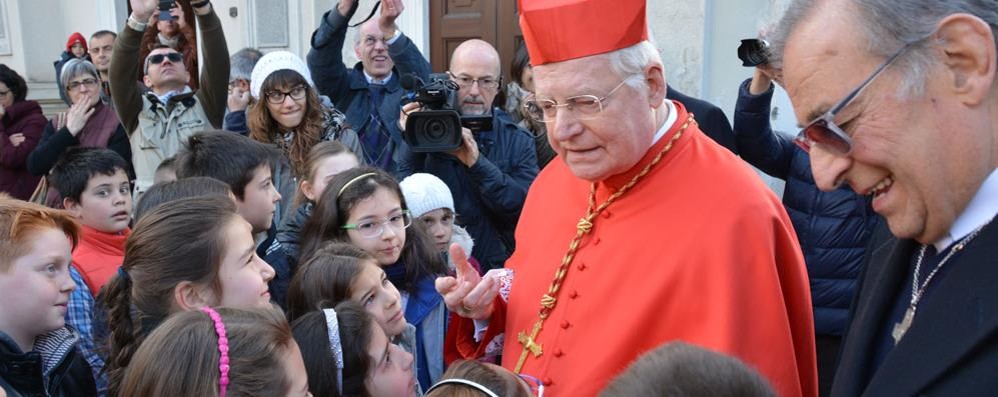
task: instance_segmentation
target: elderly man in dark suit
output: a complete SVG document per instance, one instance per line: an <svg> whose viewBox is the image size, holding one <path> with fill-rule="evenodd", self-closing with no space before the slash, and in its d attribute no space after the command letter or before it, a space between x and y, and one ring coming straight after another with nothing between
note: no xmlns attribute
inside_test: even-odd
<svg viewBox="0 0 998 397"><path fill-rule="evenodd" d="M872 208L884 217L895 237L871 248L869 266L862 277L831 394L835 396L993 395L998 388L998 293L998 225L993 221L998 210L998 91L996 68L998 20L995 1L949 0L799 0L792 4L770 39L798 120L805 127L795 141L809 152L815 181L825 191L846 183L859 194L872 196Z"/></svg>

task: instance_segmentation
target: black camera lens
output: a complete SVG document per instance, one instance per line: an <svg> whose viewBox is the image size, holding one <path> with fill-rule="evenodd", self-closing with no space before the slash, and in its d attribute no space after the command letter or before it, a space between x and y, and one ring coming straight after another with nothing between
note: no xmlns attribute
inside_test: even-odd
<svg viewBox="0 0 998 397"><path fill-rule="evenodd" d="M438 142L445 141L447 137L447 127L444 122L438 119L428 119L424 127L425 138L429 141L434 142Z"/></svg>
<svg viewBox="0 0 998 397"><path fill-rule="evenodd" d="M456 149L462 144L461 118L456 111L448 110L426 110L412 113L407 118L405 131L403 133L403 138L413 152L444 152Z"/></svg>
<svg viewBox="0 0 998 397"><path fill-rule="evenodd" d="M749 67L753 67L769 63L768 44L766 41L758 39L743 39L738 49L738 58L743 62L742 66Z"/></svg>

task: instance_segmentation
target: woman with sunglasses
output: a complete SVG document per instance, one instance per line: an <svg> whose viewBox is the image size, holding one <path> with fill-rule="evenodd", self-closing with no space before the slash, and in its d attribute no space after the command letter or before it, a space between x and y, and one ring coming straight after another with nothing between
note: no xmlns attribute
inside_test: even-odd
<svg viewBox="0 0 998 397"><path fill-rule="evenodd" d="M31 174L25 166L28 155L37 145L46 121L38 102L26 99L28 89L25 81L17 72L0 63L0 192L5 192L18 199L27 200L31 195L39 181L39 177Z"/></svg>
<svg viewBox="0 0 998 397"><path fill-rule="evenodd" d="M76 146L108 148L116 152L131 164L131 150L128 137L113 107L104 104L100 99L101 87L98 71L91 62L79 59L70 59L63 67L59 85L66 90L70 105L69 111L57 114L46 125L38 146L32 151L27 160L27 169L34 175L46 175L51 169L59 158L68 148ZM49 207L61 208L61 198L54 188L49 187L44 203Z"/></svg>
<svg viewBox="0 0 998 397"><path fill-rule="evenodd" d="M280 148L287 162L276 168L274 174L274 183L283 197L275 215L275 224L279 225L284 214L292 203L298 180L308 172L307 158L309 150L320 141L338 140L361 158L362 148L355 132L347 125L345 116L326 100L320 99L305 63L301 58L289 52L280 51L270 53L262 57L253 69L250 90L255 102L248 112L247 121L251 138L261 142L273 144Z"/></svg>

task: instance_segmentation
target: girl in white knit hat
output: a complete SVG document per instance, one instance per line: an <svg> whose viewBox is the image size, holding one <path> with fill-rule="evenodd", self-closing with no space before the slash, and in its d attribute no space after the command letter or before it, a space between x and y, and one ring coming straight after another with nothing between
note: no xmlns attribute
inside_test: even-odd
<svg viewBox="0 0 998 397"><path fill-rule="evenodd" d="M357 134L347 125L345 115L334 108L327 98L319 96L305 62L298 56L286 51L276 51L264 55L256 64L251 75L250 92L256 103L247 111L247 122L250 137L261 142L273 144L280 148L287 163L274 172L274 182L283 198L275 217L275 224L279 224L282 217L291 205L298 182L307 172L307 156L312 147L322 141L336 140L341 142L361 159L362 148Z"/></svg>
<svg viewBox="0 0 998 397"><path fill-rule="evenodd" d="M447 258L450 269L454 269L454 264L449 257L448 250L451 244L458 244L468 257L469 263L481 273L480 263L471 256L474 243L467 230L453 223L456 216L453 197L449 188L442 180L432 174L422 173L416 173L406 178L399 183L412 217L418 221L423 223L426 229L433 238L437 247Z"/></svg>

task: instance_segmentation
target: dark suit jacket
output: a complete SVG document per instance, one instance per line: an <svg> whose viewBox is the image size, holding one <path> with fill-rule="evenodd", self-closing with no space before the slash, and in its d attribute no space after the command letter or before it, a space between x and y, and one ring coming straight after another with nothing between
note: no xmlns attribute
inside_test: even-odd
<svg viewBox="0 0 998 397"><path fill-rule="evenodd" d="M701 130L714 141L737 155L736 142L734 132L728 119L722 110L718 107L708 102L688 96L674 89L670 86L667 86L667 91L666 98L677 101L683 104L689 112L693 114Z"/></svg>
<svg viewBox="0 0 998 397"><path fill-rule="evenodd" d="M357 62L353 68L348 68L343 62L342 53L349 21L358 7L359 2L353 4L349 16L345 17L340 14L335 7L322 16L319 27L313 32L311 43L312 47L307 56L307 62L318 92L329 97L336 108L345 114L349 125L357 132L358 136L364 136L371 120L372 104L369 84L364 74L362 62ZM393 161L398 162L405 153L405 144L398 123L400 115L400 103L405 91L400 84L401 76L411 73L427 81L431 69L431 65L411 40L403 34L388 48L389 55L394 62L393 76L385 85L383 95L377 109L383 124L395 145L392 155ZM397 169L388 171L397 175Z"/></svg>
<svg viewBox="0 0 998 397"><path fill-rule="evenodd" d="M998 221L983 228L979 235L945 265L949 268L944 277L933 281L936 285L925 296L918 306L915 320L905 336L874 372L870 367L871 357L876 350L880 330L893 305L911 266L911 258L919 245L912 240L890 239L877 246L871 246L870 262L860 283L851 325L845 336L831 396L901 396L924 395L959 396L990 395L998 394Z"/></svg>

